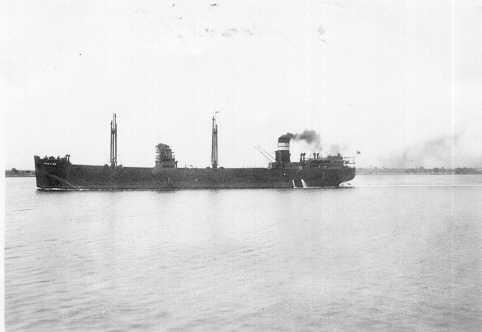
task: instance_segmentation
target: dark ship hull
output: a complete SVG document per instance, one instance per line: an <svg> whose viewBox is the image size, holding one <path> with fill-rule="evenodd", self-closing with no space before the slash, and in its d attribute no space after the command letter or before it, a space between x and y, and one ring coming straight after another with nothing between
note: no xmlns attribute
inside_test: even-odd
<svg viewBox="0 0 482 332"><path fill-rule="evenodd" d="M355 177L355 168L346 166L331 168L263 168L160 168L121 167L78 165L72 164L64 158L55 159L41 158L35 156L36 185L39 189L48 190L158 190L181 189L214 189L237 188L291 188L314 187L334 187Z"/></svg>
<svg viewBox="0 0 482 332"><path fill-rule="evenodd" d="M79 165L71 164L69 154L62 158L34 156L37 188L44 190L158 190L181 189L213 189L236 188L285 188L324 187L337 186L354 178L355 174L353 163L339 155L322 158L318 153L313 153L313 158L307 158L305 153L301 153L299 162L292 162L290 158L289 146L292 134L281 135L278 139L278 149L273 157L264 151L264 153L271 161L268 168L228 168L218 167L218 127L214 115L212 119L212 135L211 168L178 168L173 152L169 146L161 143L156 146L156 159L154 168L127 167L117 166L117 129L116 114L114 114L110 127L110 165L100 166Z"/></svg>

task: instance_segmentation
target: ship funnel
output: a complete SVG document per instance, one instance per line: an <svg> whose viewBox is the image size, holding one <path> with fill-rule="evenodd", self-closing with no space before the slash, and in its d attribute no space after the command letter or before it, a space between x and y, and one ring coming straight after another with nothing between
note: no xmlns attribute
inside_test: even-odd
<svg viewBox="0 0 482 332"><path fill-rule="evenodd" d="M292 135L288 134L287 134L280 136L278 139L278 148L275 152L275 158L277 162L284 163L290 163L290 151L289 153L290 145L290 141L292 137Z"/></svg>
<svg viewBox="0 0 482 332"><path fill-rule="evenodd" d="M288 135L283 135L278 138L278 150L287 150L289 151L291 137Z"/></svg>

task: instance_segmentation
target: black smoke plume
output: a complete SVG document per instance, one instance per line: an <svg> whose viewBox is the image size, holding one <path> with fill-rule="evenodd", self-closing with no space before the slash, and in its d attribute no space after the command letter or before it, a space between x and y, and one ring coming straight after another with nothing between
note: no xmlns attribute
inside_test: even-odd
<svg viewBox="0 0 482 332"><path fill-rule="evenodd" d="M304 132L292 134L294 133L287 133L286 136L290 137L290 139L296 142L304 141L304 142L308 144L313 152L316 152L321 151L321 139L319 134L314 130L305 130L303 131Z"/></svg>

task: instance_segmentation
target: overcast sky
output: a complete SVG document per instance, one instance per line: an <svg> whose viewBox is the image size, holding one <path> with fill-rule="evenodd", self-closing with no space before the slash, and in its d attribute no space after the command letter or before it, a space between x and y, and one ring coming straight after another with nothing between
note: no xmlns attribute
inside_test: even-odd
<svg viewBox="0 0 482 332"><path fill-rule="evenodd" d="M321 133L323 152L338 151L350 156L359 151L358 166L482 166L482 1L385 1L363 0L262 1L258 0L228 1L224 0L162 1L12 1L7 2L0 15L6 27L0 57L0 85L7 104L2 103L4 140L7 149L6 168L33 169L33 155L70 155L73 163L105 165L109 158L109 122L114 111L118 114L119 140L119 162L125 166L152 166L154 162L154 145L160 142L172 145L180 165L208 166L210 159L210 117L215 110L219 111L219 153L221 166L263 166L267 161L252 147L260 145L269 151L275 150L277 136L284 133L313 129ZM293 146L294 155L307 147Z"/></svg>

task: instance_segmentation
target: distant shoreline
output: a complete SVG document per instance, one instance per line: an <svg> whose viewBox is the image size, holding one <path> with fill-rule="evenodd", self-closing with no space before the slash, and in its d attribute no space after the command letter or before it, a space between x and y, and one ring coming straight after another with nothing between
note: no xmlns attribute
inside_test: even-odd
<svg viewBox="0 0 482 332"><path fill-rule="evenodd" d="M404 174L417 175L439 175L462 174L482 174L482 168L469 168L465 167L452 169L446 168L422 168L424 167L416 168L376 168L357 168L355 172L359 175L400 175Z"/></svg>
<svg viewBox="0 0 482 332"><path fill-rule="evenodd" d="M5 177L35 177L35 171L33 170L22 170L12 169L10 170L5 170Z"/></svg>

